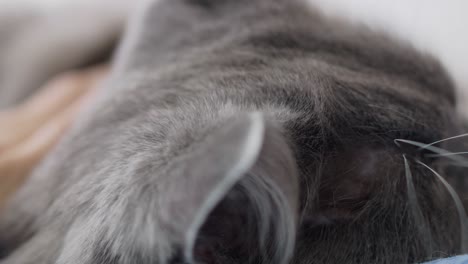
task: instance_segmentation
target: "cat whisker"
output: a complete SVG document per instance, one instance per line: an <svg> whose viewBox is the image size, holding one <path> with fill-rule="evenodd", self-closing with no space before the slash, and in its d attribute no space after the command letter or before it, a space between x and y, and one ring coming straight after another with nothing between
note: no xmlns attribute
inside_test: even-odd
<svg viewBox="0 0 468 264"><path fill-rule="evenodd" d="M464 167L468 167L468 159L465 158L459 155L451 155L454 153L444 149L430 145L415 141L403 139L395 139L394 141L397 146L401 146L400 143L404 143L415 146L420 147L418 150L424 150L422 149L428 150L435 153L435 154L440 155L449 159L456 162L457 166Z"/></svg>
<svg viewBox="0 0 468 264"><path fill-rule="evenodd" d="M458 155L467 155L468 153L468 152L451 152L453 153L437 154L429 154L426 156L431 157L444 157Z"/></svg>
<svg viewBox="0 0 468 264"><path fill-rule="evenodd" d="M460 225L461 229L461 252L464 253L468 252L468 221L465 209L463 205L461 200L456 192L450 184L437 172L432 168L426 164L418 160L417 159L417 163L423 166L432 172L443 184L451 196L455 203L459 216Z"/></svg>
<svg viewBox="0 0 468 264"><path fill-rule="evenodd" d="M432 146L439 143L455 139L459 138L466 137L468 136L468 133L464 133L466 134L463 134L455 136L450 137L440 140L424 145L426 146L421 147L421 149L424 149L430 146Z"/></svg>
<svg viewBox="0 0 468 264"><path fill-rule="evenodd" d="M418 201L411 171L408 160L406 155L402 155L404 160L405 173L406 177L407 189L408 200L412 210L411 211L412 214L419 232L423 240L424 245L429 245L427 254L430 255L432 246L432 237L431 232L427 225L427 223L424 218L421 208Z"/></svg>

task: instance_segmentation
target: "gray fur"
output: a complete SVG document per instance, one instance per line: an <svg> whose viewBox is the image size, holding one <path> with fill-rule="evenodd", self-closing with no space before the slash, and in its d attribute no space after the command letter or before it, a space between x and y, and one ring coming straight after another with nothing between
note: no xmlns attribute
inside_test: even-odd
<svg viewBox="0 0 468 264"><path fill-rule="evenodd" d="M410 148L396 146L392 140L399 138L428 143L461 132L461 125L455 113L455 98L451 80L435 60L379 33L324 17L296 0L166 0L161 2L149 1L134 20L118 52L112 77L92 107L85 112L74 128L33 174L31 178L11 201L0 219L0 264L35 263L79 264L175 263L295 263L412 263L460 252L456 211L448 194L428 171L412 162L414 158L422 159L442 172L446 167L436 160L426 161L424 155ZM408 199L403 153L408 156L418 204L431 232L431 243L420 233Z"/></svg>

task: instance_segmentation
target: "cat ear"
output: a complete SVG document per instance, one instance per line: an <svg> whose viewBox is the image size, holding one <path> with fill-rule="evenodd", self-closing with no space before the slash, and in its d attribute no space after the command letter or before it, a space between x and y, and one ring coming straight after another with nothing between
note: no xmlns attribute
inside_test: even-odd
<svg viewBox="0 0 468 264"><path fill-rule="evenodd" d="M256 223L255 231L261 248L268 237L275 240L274 258L288 258L292 253L297 217L298 190L297 176L294 159L289 146L278 128L266 121L261 113L253 113L238 117L210 134L192 150L190 154L186 154L177 164L176 173L172 173L164 191L166 193L162 215L164 226L171 232L170 236L179 242L185 258L190 263L201 258L209 258L208 253L196 249L201 236L223 235L223 240L229 240L229 235L245 232L246 230L234 230L245 227L249 223ZM207 225L210 215L216 215L216 221ZM234 241L225 241L232 244Z"/></svg>

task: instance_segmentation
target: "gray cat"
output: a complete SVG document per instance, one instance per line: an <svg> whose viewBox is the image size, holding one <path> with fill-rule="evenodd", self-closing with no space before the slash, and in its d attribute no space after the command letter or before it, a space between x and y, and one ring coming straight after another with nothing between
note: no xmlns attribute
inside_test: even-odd
<svg viewBox="0 0 468 264"><path fill-rule="evenodd" d="M165 0L148 2L131 25L117 54L111 79L92 107L87 110L74 128L33 174L0 217L0 264L117 264L144 263L173 264L182 263L229 264L245 263L304 264L337 263L413 263L443 256L466 252L465 221L459 222L459 213L448 191L426 164L443 175L462 190L461 168L429 155L439 150L433 146L420 148L411 145L430 143L463 132L462 124L455 111L456 103L452 81L436 61L399 42L372 31L323 17L300 1L288 0ZM435 146L456 150L446 141Z"/></svg>

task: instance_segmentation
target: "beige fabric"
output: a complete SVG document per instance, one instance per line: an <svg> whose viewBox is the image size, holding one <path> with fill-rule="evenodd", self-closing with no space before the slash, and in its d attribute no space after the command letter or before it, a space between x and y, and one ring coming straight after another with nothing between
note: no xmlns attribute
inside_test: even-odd
<svg viewBox="0 0 468 264"><path fill-rule="evenodd" d="M126 9L119 5L120 1L112 4L107 1L98 1L94 4L85 0L85 3L64 5L45 12L38 9L25 11L18 9L14 12L4 9L0 14L0 109L10 106L23 100L46 81L59 73L95 62L110 54L118 39L121 35L126 21L131 8Z"/></svg>

